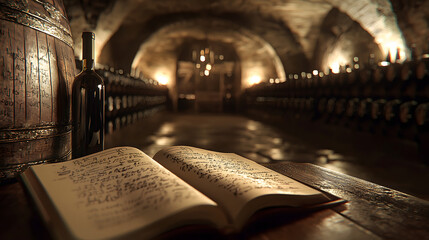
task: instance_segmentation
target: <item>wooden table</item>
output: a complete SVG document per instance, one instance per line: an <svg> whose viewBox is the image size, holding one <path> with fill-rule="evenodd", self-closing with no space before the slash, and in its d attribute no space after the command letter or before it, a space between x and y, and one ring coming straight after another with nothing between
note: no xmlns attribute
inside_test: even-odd
<svg viewBox="0 0 429 240"><path fill-rule="evenodd" d="M345 204L336 207L307 214L290 217L286 217L279 222L272 222L258 223L265 226L250 228L238 236L228 236L227 239L233 238L248 239L402 239L429 239L429 202L414 197L403 193L343 174L310 164L302 163L275 163L265 165L270 168L309 185L348 200ZM0 239L50 239L49 234L42 221L32 207L20 183L16 182L0 185Z"/></svg>

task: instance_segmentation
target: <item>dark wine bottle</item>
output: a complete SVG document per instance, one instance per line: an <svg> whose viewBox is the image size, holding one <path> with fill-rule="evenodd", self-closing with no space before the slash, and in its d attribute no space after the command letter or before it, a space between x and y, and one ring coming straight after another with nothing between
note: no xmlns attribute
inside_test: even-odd
<svg viewBox="0 0 429 240"><path fill-rule="evenodd" d="M82 48L83 56L82 65L82 71L74 80L72 90L72 120L73 124L72 141L72 158L76 158L80 157L103 150L104 150L104 130L105 108L105 89L103 80L94 70L94 49L95 35L91 32L82 32Z"/></svg>

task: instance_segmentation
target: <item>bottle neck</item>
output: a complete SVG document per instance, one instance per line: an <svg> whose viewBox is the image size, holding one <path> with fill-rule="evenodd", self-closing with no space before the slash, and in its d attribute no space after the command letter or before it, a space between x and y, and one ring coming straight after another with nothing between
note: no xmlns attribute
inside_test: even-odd
<svg viewBox="0 0 429 240"><path fill-rule="evenodd" d="M83 59L82 62L82 70L85 71L90 70L94 70L94 60L92 59Z"/></svg>
<svg viewBox="0 0 429 240"><path fill-rule="evenodd" d="M94 33L90 32L83 32L82 35L82 54L83 59L82 62L83 66L83 70L93 70L94 68L94 47L95 37Z"/></svg>

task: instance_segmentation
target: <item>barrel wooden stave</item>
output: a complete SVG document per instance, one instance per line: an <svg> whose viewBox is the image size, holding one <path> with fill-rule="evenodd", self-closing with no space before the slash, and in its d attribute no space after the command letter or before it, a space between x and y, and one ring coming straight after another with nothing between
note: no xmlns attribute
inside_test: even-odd
<svg viewBox="0 0 429 240"><path fill-rule="evenodd" d="M36 0L16 1L17 8L11 3L4 0L0 0L0 8L5 9L0 17L0 180L12 177L27 165L50 161L66 160L71 158L71 84L76 73L73 50L69 42L65 40L68 36L62 37L56 34L62 29L70 29L64 16L64 9L61 1L43 1ZM46 29L40 29L44 24L35 23L34 27L28 22L13 21L26 14L16 10L28 6L30 14L38 13L43 21L50 21ZM52 23L57 24L59 31L52 31ZM4 12L11 15L17 13L13 16L4 16ZM23 6L18 4L28 4Z"/></svg>

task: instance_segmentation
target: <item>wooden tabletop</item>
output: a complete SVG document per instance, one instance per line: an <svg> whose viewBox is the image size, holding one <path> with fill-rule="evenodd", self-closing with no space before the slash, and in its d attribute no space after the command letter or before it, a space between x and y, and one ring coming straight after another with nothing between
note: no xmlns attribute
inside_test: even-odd
<svg viewBox="0 0 429 240"><path fill-rule="evenodd" d="M326 209L302 215L286 216L280 218L257 222L257 226L253 225L249 227L242 233L236 236L229 236L225 238L256 239L400 239L429 239L429 202L397 191L374 184L363 180L310 164L302 163L284 163L265 164L267 167L300 181L306 184L344 199L349 202L330 209ZM49 233L28 199L22 186L19 182L0 185L0 239L49 239Z"/></svg>

